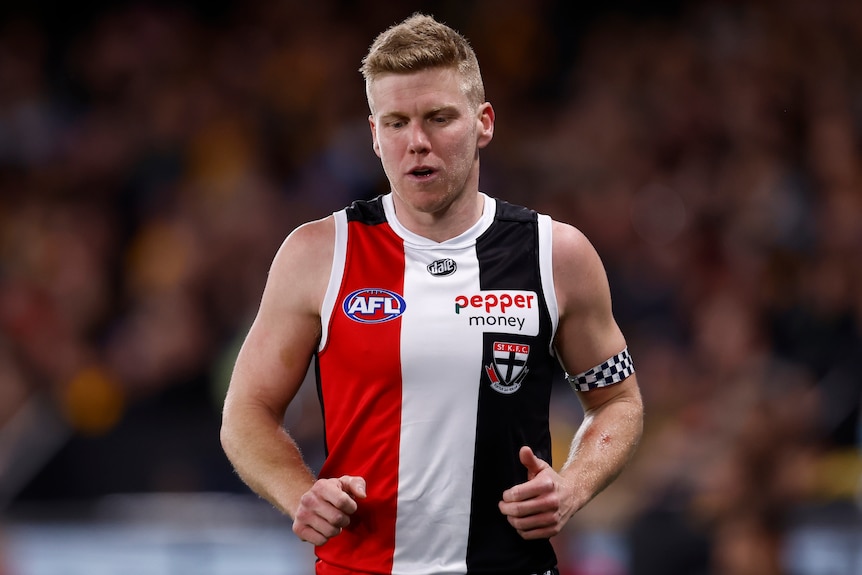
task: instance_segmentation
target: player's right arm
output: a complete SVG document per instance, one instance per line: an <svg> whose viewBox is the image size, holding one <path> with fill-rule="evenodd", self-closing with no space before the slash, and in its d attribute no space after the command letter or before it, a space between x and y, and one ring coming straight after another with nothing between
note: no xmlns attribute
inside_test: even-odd
<svg viewBox="0 0 862 575"><path fill-rule="evenodd" d="M320 310L330 274L334 241L334 222L330 217L300 226L289 235L274 257L256 316L238 355L225 401L220 438L225 452L241 479L255 492L294 519L294 530L300 538L318 545L338 534L356 508L354 497L364 497L364 480L348 477L317 480L304 461L296 444L283 426L284 413L300 388L321 333Z"/></svg>

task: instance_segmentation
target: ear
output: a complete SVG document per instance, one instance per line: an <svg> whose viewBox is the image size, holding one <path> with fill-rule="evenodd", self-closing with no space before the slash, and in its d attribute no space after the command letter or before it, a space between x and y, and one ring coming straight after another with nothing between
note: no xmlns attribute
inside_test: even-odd
<svg viewBox="0 0 862 575"><path fill-rule="evenodd" d="M372 137L372 146L375 153L380 158L380 149L376 131L376 126L373 115L369 115L368 119Z"/></svg>
<svg viewBox="0 0 862 575"><path fill-rule="evenodd" d="M493 107L489 102L485 102L478 108L477 115L477 120L479 127L477 138L477 144L479 148L484 148L489 144L493 137L494 132L495 114Z"/></svg>

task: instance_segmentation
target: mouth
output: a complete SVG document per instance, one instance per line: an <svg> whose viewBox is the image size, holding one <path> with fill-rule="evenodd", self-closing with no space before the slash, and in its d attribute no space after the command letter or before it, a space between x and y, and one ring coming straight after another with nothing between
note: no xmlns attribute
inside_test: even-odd
<svg viewBox="0 0 862 575"><path fill-rule="evenodd" d="M408 172L409 175L414 177L418 179L427 179L437 172L432 168L424 166L419 167L415 168Z"/></svg>

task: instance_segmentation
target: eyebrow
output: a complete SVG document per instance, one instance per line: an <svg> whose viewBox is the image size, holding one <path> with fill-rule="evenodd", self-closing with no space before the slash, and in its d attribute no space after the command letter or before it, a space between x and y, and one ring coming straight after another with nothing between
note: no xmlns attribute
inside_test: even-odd
<svg viewBox="0 0 862 575"><path fill-rule="evenodd" d="M457 106L451 105L445 105L433 109L429 111L425 116L428 117L440 114L451 114L458 115L459 113Z"/></svg>
<svg viewBox="0 0 862 575"><path fill-rule="evenodd" d="M422 118L426 118L441 114L456 115L461 115L456 105L445 105L441 106L435 107L422 114ZM383 113L379 116L381 121L398 118L409 118L411 114L394 110L394 111Z"/></svg>

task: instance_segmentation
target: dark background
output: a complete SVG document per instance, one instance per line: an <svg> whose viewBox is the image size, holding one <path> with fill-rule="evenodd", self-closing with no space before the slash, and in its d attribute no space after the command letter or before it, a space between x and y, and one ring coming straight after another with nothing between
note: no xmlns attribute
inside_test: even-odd
<svg viewBox="0 0 862 575"><path fill-rule="evenodd" d="M420 9L464 32L477 52L497 119L496 139L483 155L482 191L544 211L585 231L609 269L616 314L634 355L646 403L647 425L642 447L623 477L573 520L571 533L605 528L629 536L636 572L688 573L749 563L756 573L777 572L783 546L801 516L830 520L835 509L853 510L859 488L862 286L862 4L848 0L821 2L787 1L612 2L590 7L564 2L416 2L403 6L365 2L5 2L0 9L0 503L10 518L119 493L246 493L217 444L220 410L235 352L255 312L272 255L291 228L387 188L371 145L359 63L377 32ZM319 407L309 384L286 420L315 467L322 457ZM554 412L556 463L581 415L561 381Z"/></svg>

